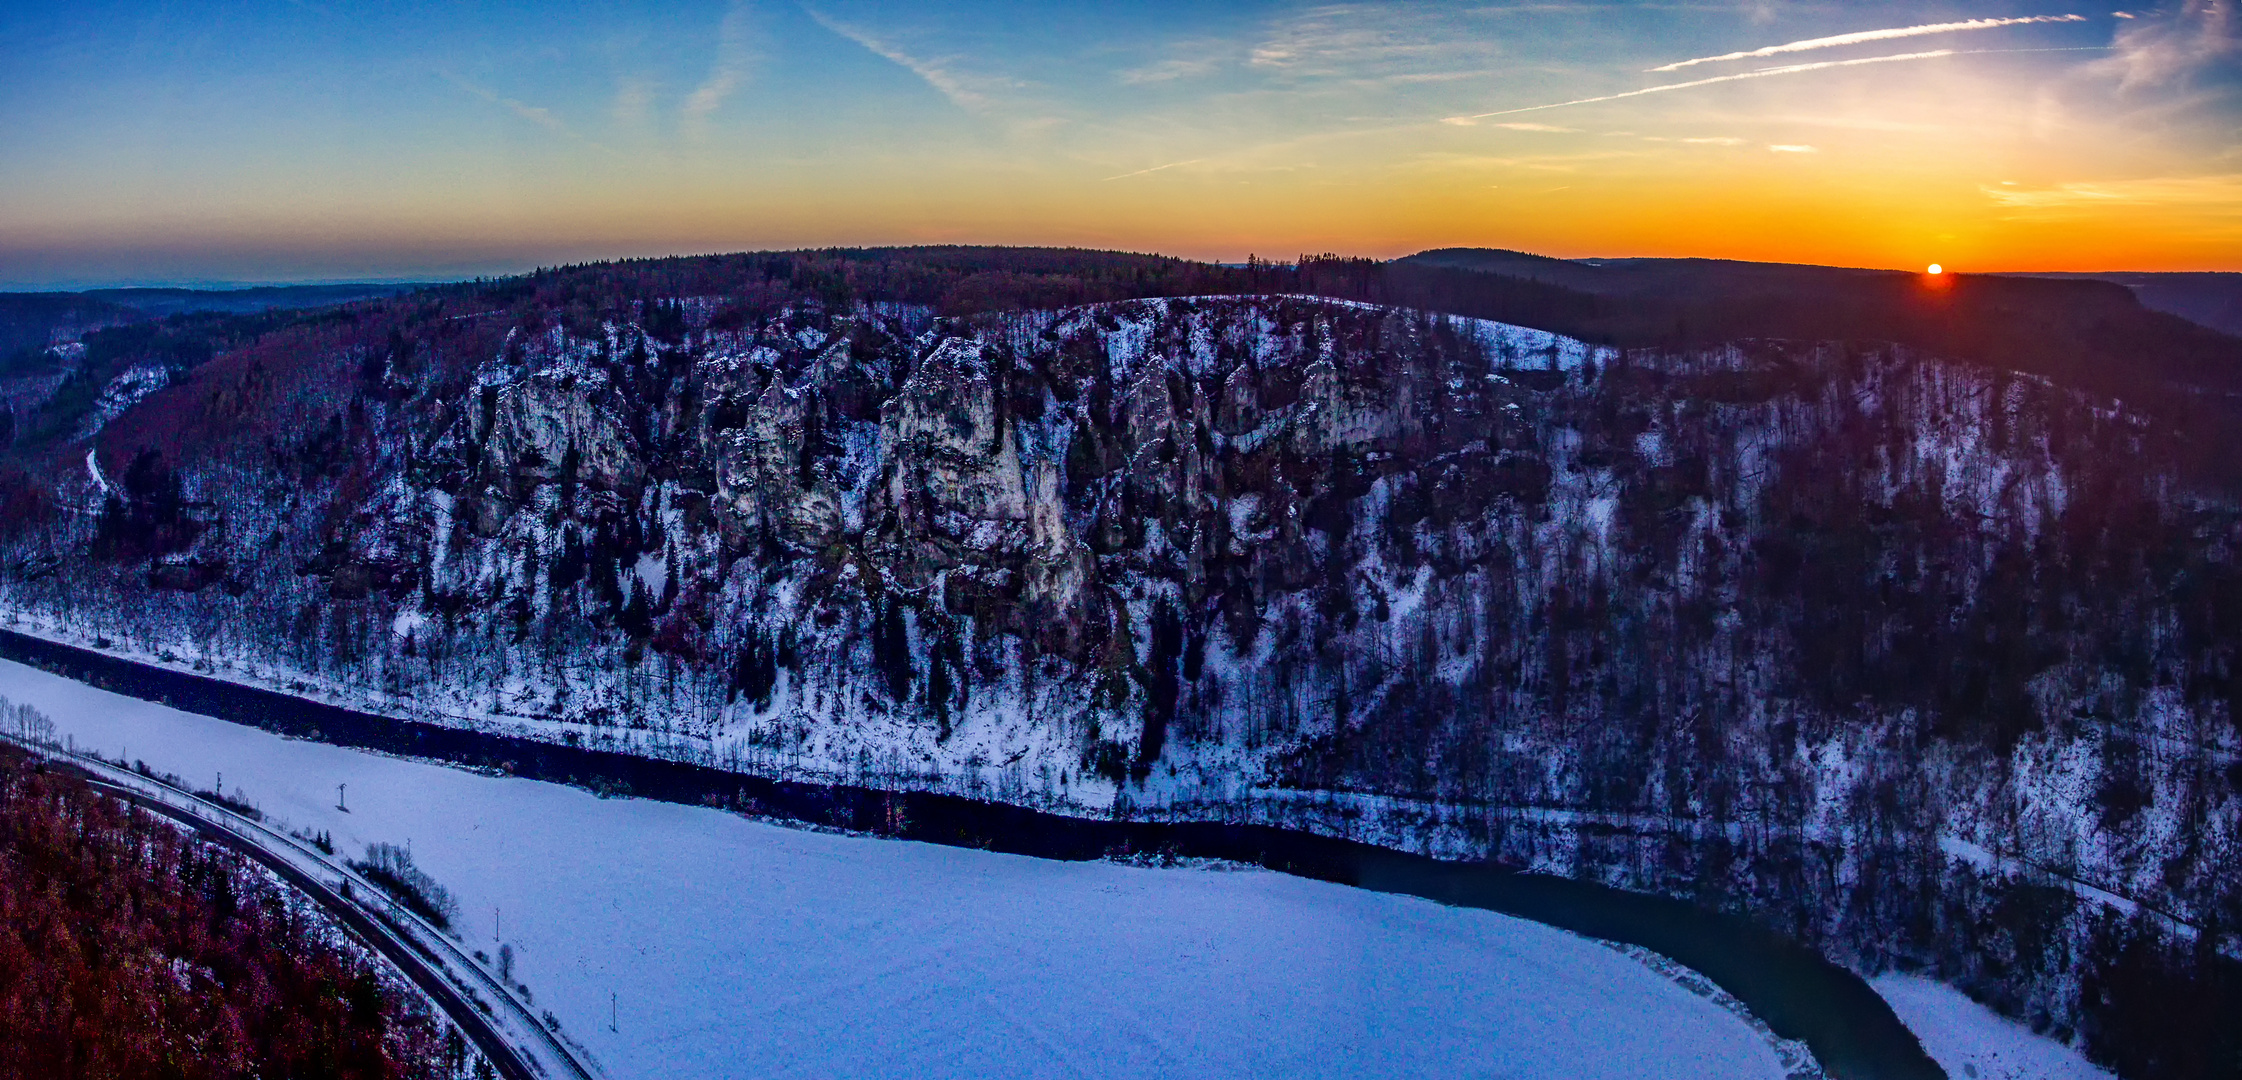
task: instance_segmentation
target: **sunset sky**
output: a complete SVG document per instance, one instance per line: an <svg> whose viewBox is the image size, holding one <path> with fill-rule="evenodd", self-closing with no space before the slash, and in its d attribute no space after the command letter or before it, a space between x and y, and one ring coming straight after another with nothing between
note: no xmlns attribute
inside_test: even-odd
<svg viewBox="0 0 2242 1080"><path fill-rule="evenodd" d="M2051 3L1153 3L591 2L552 9L479 0L111 3L7 4L0 34L0 287L470 275L610 257L781 247L943 242L1087 245L1229 260L1327 250L1387 257L1434 246L1499 246L1564 256L1681 255L1963 270L2242 269L2242 23L2233 0L2190 0L2143 8Z"/></svg>

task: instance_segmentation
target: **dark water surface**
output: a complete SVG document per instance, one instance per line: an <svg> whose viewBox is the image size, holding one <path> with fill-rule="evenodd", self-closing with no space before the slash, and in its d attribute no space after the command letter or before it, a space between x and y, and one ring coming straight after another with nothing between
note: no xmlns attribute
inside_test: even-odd
<svg viewBox="0 0 2242 1080"><path fill-rule="evenodd" d="M0 630L0 656L110 691L294 737L509 771L515 775L679 803L721 806L901 838L1064 860L1095 859L1126 851L1241 861L1296 875L1513 915L1586 935L1645 947L1695 969L1744 1003L1780 1036L1805 1042L1830 1075L1848 1080L1935 1080L1946 1075L1866 981L1799 943L1740 917L1708 911L1684 901L1478 863L1449 862L1354 842L1265 826L1199 822L1150 822L1071 817L960 796L766 779L699 766L367 714Z"/></svg>

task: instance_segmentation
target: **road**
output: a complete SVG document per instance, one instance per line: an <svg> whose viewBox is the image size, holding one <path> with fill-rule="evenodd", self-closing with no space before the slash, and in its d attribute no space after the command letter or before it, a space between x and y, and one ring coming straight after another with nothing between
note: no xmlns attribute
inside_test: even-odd
<svg viewBox="0 0 2242 1080"><path fill-rule="evenodd" d="M88 785L185 826L201 836L257 862L308 897L397 968L452 1021L505 1080L604 1080L604 1076L582 1052L557 1039L502 983L465 956L443 933L390 901L380 890L290 837L162 781L134 773L110 762L4 736L0 737L83 779Z"/></svg>

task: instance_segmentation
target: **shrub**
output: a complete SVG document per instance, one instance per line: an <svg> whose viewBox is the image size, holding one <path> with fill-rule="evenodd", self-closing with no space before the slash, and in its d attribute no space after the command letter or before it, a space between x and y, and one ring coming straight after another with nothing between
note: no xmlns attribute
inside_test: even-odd
<svg viewBox="0 0 2242 1080"><path fill-rule="evenodd" d="M375 843L367 845L365 858L348 862L349 866L413 912L440 928L448 930L458 911L456 901L448 891L415 865L408 850L391 844Z"/></svg>

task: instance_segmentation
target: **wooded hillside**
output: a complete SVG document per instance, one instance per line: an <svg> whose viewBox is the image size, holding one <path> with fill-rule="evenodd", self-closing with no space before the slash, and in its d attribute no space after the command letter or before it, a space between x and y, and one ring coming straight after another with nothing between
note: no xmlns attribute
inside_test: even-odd
<svg viewBox="0 0 2242 1080"><path fill-rule="evenodd" d="M306 902L240 858L13 751L0 747L0 1077L16 1080L284 1077L383 1080L442 1080L467 1075L468 1050L458 1035L384 977L369 953L354 946Z"/></svg>

